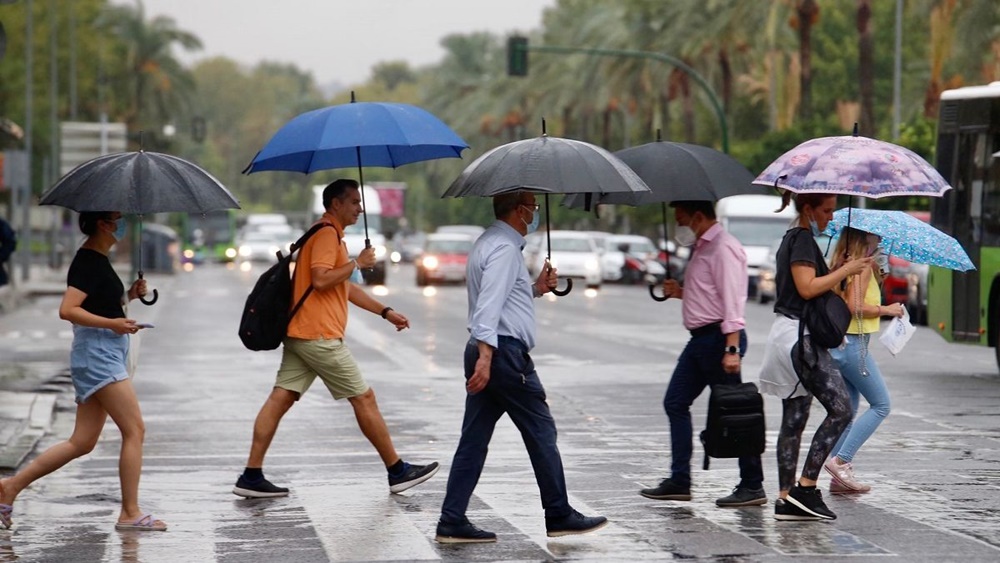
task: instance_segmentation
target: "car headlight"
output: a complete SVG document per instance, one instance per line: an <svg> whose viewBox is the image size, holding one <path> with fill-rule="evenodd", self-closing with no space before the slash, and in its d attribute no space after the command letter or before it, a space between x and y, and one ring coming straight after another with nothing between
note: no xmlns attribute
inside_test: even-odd
<svg viewBox="0 0 1000 563"><path fill-rule="evenodd" d="M773 281L774 277L774 273L769 270L759 270L759 281Z"/></svg>
<svg viewBox="0 0 1000 563"><path fill-rule="evenodd" d="M597 260L593 258L587 258L584 263L584 267L586 271L596 271L600 268Z"/></svg>
<svg viewBox="0 0 1000 563"><path fill-rule="evenodd" d="M238 252L239 256L244 257L246 257L250 255L252 251L251 247L248 245L242 245L241 247L240 245Z"/></svg>
<svg viewBox="0 0 1000 563"><path fill-rule="evenodd" d="M184 258L189 259L190 259L194 258L195 254L194 250L192 249L184 249L183 254Z"/></svg>
<svg viewBox="0 0 1000 563"><path fill-rule="evenodd" d="M225 256L230 259L236 258L237 254L237 250L234 248L230 247L228 248L227 248L225 252Z"/></svg>
<svg viewBox="0 0 1000 563"><path fill-rule="evenodd" d="M271 255L275 255L280 251L282 250L280 246L275 245L271 245L270 247L269 245L268 252L269 256Z"/></svg>
<svg viewBox="0 0 1000 563"><path fill-rule="evenodd" d="M397 251L393 251L390 255L390 261L395 264L395 263L399 263L401 260L401 253Z"/></svg>
<svg viewBox="0 0 1000 563"><path fill-rule="evenodd" d="M423 267L427 269L432 270L438 268L439 262L436 256L425 256L422 260Z"/></svg>
<svg viewBox="0 0 1000 563"><path fill-rule="evenodd" d="M375 245L374 247L375 251L375 255L376 259L382 258L386 256L387 250L386 246L382 245Z"/></svg>

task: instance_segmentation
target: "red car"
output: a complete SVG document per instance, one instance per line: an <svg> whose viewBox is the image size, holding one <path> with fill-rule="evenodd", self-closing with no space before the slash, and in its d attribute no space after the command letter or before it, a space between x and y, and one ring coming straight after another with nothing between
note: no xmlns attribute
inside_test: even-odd
<svg viewBox="0 0 1000 563"><path fill-rule="evenodd" d="M416 261L416 285L421 286L431 285L437 283L465 283L466 267L468 256L472 249L474 240L472 236L461 234L452 234L435 233L428 235L423 253Z"/></svg>

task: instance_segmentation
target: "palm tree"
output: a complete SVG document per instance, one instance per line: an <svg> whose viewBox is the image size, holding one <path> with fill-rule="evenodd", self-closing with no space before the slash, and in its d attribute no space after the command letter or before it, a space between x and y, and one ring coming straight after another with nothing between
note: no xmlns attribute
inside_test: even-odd
<svg viewBox="0 0 1000 563"><path fill-rule="evenodd" d="M871 28L872 9L870 0L858 0L857 5L856 23L859 36L859 76L860 112L859 133L864 136L875 137L874 94L874 41Z"/></svg>
<svg viewBox="0 0 1000 563"><path fill-rule="evenodd" d="M800 117L805 120L810 119L812 114L811 85L812 72L811 57L812 52L811 35L812 28L819 20L819 6L815 0L796 0L794 18L791 23L797 30L799 34L800 95Z"/></svg>
<svg viewBox="0 0 1000 563"><path fill-rule="evenodd" d="M122 99L127 100L127 109L123 118L132 134L143 128L157 130L164 124L169 123L177 112L187 105L194 90L194 81L191 75L172 54L173 45L178 45L189 51L202 48L201 41L194 35L179 29L172 18L159 16L147 21L142 0L137 0L136 5L108 5L101 19L103 26L118 42L113 46L117 60L125 60L124 71L109 77L110 86Z"/></svg>

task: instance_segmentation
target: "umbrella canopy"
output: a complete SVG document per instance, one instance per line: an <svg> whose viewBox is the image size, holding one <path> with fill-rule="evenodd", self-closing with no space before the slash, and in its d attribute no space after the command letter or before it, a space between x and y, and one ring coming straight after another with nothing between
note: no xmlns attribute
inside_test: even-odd
<svg viewBox="0 0 1000 563"><path fill-rule="evenodd" d="M658 140L647 144L621 150L614 153L634 171L650 187L650 192L610 193L602 196L593 203L608 204L621 204L637 206L654 203L669 203L673 201L715 201L732 195L745 194L768 194L769 190L761 186L753 185L754 176L746 167L728 155L709 147L685 143ZM570 207L584 207L586 198L581 195L570 195L563 204Z"/></svg>
<svg viewBox="0 0 1000 563"><path fill-rule="evenodd" d="M186 160L166 154L141 151L103 155L81 164L69 172L41 196L40 205L58 205L78 212L95 211L119 211L125 214L143 215L162 212L186 212L201 213L230 208L240 208L237 200L216 178L198 166Z"/></svg>
<svg viewBox="0 0 1000 563"><path fill-rule="evenodd" d="M958 241L949 235L905 212L868 209L841 209L836 211L825 232L832 237L837 237L845 226L878 235L882 240L880 244L887 253L912 262L931 265L961 271L975 270L975 266Z"/></svg>
<svg viewBox="0 0 1000 563"><path fill-rule="evenodd" d="M787 152L769 165L752 183L784 189L797 193L811 192L877 198L893 196L940 196L951 187L937 171L921 157L908 149L894 144L859 136L818 137L804 142Z"/></svg>
<svg viewBox="0 0 1000 563"><path fill-rule="evenodd" d="M354 102L352 92L352 102L306 112L294 118L277 131L253 159L244 172L251 173L262 171L290 171L308 174L320 170L368 166L393 168L411 163L442 158L459 158L468 145L444 123L426 110L408 104L376 102Z"/></svg>
<svg viewBox="0 0 1000 563"><path fill-rule="evenodd" d="M140 150L97 157L74 168L42 195L39 204L62 206L78 212L99 211L118 211L124 214L142 215L164 212L186 212L199 213L239 207L237 200L216 178L195 164L171 155ZM139 298L144 304L151 305L157 301L159 293L154 288L151 299ZM141 245L140 240L138 278L143 279ZM142 231L140 218L140 237Z"/></svg>
<svg viewBox="0 0 1000 563"><path fill-rule="evenodd" d="M450 186L442 197L459 197L474 196L489 197L519 190L548 194L635 192L648 192L649 189L640 177L618 158L601 147L577 140L544 135L540 137L513 142L492 149L473 161Z"/></svg>

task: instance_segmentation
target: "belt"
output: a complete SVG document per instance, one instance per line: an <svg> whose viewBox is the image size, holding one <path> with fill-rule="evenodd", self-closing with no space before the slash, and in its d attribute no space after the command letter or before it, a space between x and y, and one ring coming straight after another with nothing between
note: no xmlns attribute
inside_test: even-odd
<svg viewBox="0 0 1000 563"><path fill-rule="evenodd" d="M719 321L698 327L690 330L691 336L695 337L699 337L713 334L717 333L721 333L721 321Z"/></svg>

